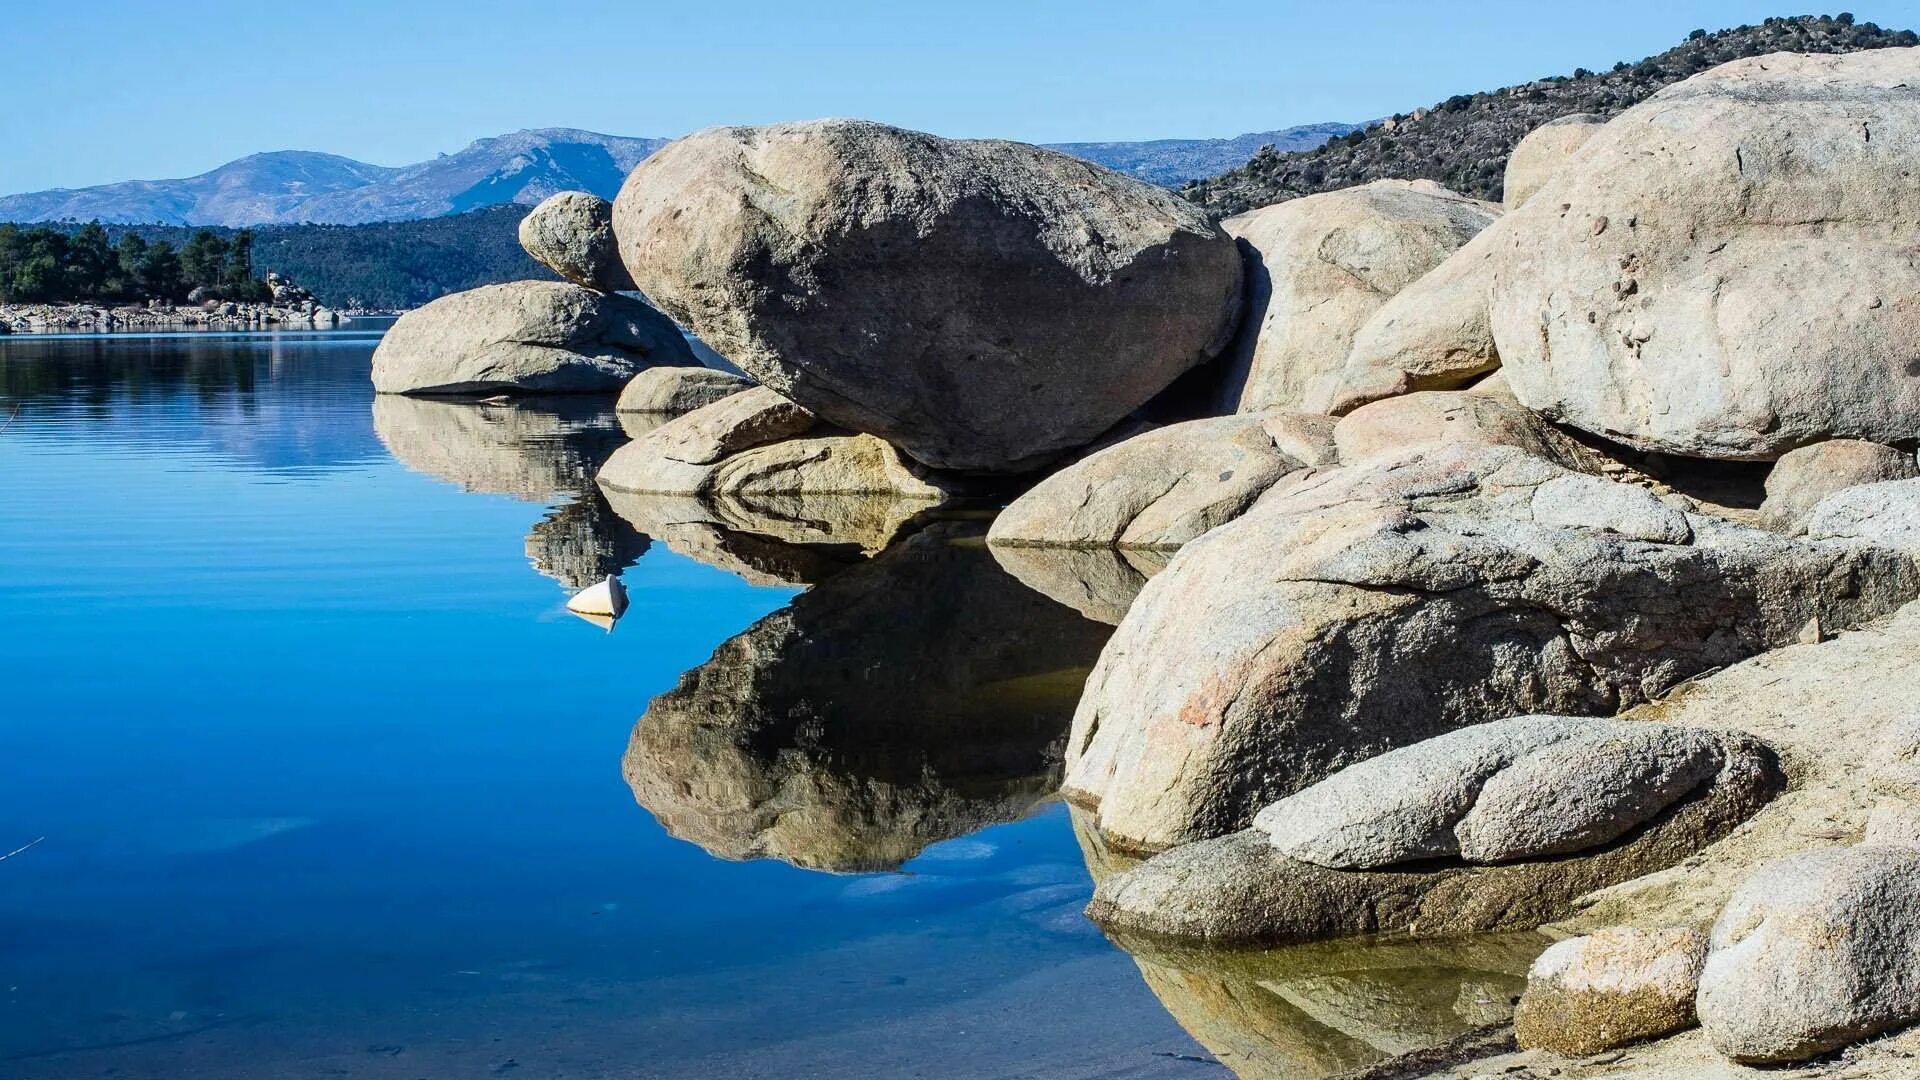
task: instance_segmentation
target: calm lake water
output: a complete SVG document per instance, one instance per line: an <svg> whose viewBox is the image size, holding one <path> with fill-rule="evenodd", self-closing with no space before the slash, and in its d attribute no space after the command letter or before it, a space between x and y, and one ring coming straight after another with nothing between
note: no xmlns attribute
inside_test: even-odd
<svg viewBox="0 0 1920 1080"><path fill-rule="evenodd" d="M0 776L0 853L45 838L0 865L0 1077L1228 1076L1315 1075L1459 1033L1516 987L1513 956L1229 964L1135 962L1082 919L1092 865L1053 789L1072 698L1110 629L1026 589L992 562L978 513L915 521L888 547L886 517L853 539L719 532L602 499L589 482L596 463L627 437L602 403L492 406L373 398L366 374L379 326L326 333L0 338L0 520ZM610 634L562 610L571 588L623 571L634 606Z"/></svg>

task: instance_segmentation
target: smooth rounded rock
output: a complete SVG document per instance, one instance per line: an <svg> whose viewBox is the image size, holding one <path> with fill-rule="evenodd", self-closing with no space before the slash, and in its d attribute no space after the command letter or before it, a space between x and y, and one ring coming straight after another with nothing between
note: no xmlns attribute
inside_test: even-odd
<svg viewBox="0 0 1920 1080"><path fill-rule="evenodd" d="M1487 302L1496 349L1516 397L1550 418L1649 452L1735 460L1772 460L1800 446L1837 437L1903 444L1920 432L1920 323L1920 185L1913 184L1913 146L1920 141L1920 48L1894 48L1840 55L1776 54L1732 61L1667 88L1604 125L1548 189L1479 236L1494 253Z"/></svg>
<svg viewBox="0 0 1920 1080"><path fill-rule="evenodd" d="M1907 479L1848 487L1821 500L1805 518L1805 529L1809 538L1851 540L1920 554L1920 479Z"/></svg>
<svg viewBox="0 0 1920 1080"><path fill-rule="evenodd" d="M522 247L534 258L567 281L604 292L630 291L636 287L620 259L612 228L612 203L588 192L569 191L556 194L536 205L520 222L517 236Z"/></svg>
<svg viewBox="0 0 1920 1080"><path fill-rule="evenodd" d="M1828 495L1858 485L1920 477L1914 454L1877 443L1842 439L1819 442L1787 453L1770 469L1765 482L1766 497L1761 507L1762 517L1771 528L1792 529L1803 526L1806 515Z"/></svg>
<svg viewBox="0 0 1920 1080"><path fill-rule="evenodd" d="M1701 980L1697 1003L1700 1024L1716 1049L1736 1061L1758 1065L1801 1061L1920 1020L1920 850L1892 845L1804 851L1764 865L1736 890L1713 927L1711 950Z"/></svg>
<svg viewBox="0 0 1920 1080"><path fill-rule="evenodd" d="M683 335L670 319L637 299L604 294L574 284L529 281L487 286L446 296L401 316L385 334L373 355L372 378L377 393L484 395L503 393L598 393L613 396L637 373L650 366L691 366L697 363Z"/></svg>
<svg viewBox="0 0 1920 1080"><path fill-rule="evenodd" d="M980 472L1025 472L1096 438L1187 370L1219 353L1236 329L1241 313L1242 266L1232 239L1174 194L1052 151L1011 142L951 140L859 120L824 121L704 130L663 147L633 170L614 205L614 226L624 261L644 293L748 374L841 427L881 436L928 465Z"/></svg>
<svg viewBox="0 0 1920 1080"><path fill-rule="evenodd" d="M696 410L753 387L752 381L732 373L704 367L649 368L635 376L622 391L615 407L617 412L679 415Z"/></svg>
<svg viewBox="0 0 1920 1080"><path fill-rule="evenodd" d="M1606 121L1593 113L1578 113L1556 118L1536 128L1521 139L1509 156L1503 180L1503 204L1508 211L1517 208L1558 174L1572 155L1585 145Z"/></svg>
<svg viewBox="0 0 1920 1080"><path fill-rule="evenodd" d="M1234 346L1225 358L1223 407L1247 413L1271 408L1319 410L1311 390L1342 365L1358 327L1392 296L1429 271L1500 215L1499 207L1457 194L1430 181L1380 180L1357 187L1309 196L1258 209L1222 223L1239 242L1249 262L1248 315Z"/></svg>

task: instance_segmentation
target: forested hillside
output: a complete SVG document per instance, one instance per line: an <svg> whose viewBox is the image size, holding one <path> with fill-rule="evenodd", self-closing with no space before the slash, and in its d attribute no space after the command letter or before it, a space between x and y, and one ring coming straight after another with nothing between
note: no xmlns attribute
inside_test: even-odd
<svg viewBox="0 0 1920 1080"><path fill-rule="evenodd" d="M1561 116L1588 112L1610 118L1684 78L1733 59L1779 51L1834 53L1920 44L1915 32L1887 30L1844 13L1837 16L1806 16L1769 19L1759 26L1743 26L1711 33L1697 29L1680 45L1635 63L1621 62L1605 73L1584 69L1498 90L1459 95L1338 138L1312 150L1292 152L1264 149L1242 166L1181 188L1182 194L1222 217L1304 195L1344 188L1383 178L1428 178L1464 194L1498 201L1506 161L1515 144L1534 127Z"/></svg>
<svg viewBox="0 0 1920 1080"><path fill-rule="evenodd" d="M517 228L528 207L507 204L443 218L358 225L283 225L244 230L156 225L104 225L105 245L117 252L128 246L125 237L133 235L151 252L163 244L184 255L198 234L208 233L226 242L245 232L252 236L249 271L255 278L277 271L312 291L321 302L334 308L410 308L450 292L503 281L534 278L552 280L554 276L526 255L517 242ZM105 296L78 281L60 290L59 300ZM103 227L58 222L49 227L77 237ZM159 289L160 296L175 290Z"/></svg>

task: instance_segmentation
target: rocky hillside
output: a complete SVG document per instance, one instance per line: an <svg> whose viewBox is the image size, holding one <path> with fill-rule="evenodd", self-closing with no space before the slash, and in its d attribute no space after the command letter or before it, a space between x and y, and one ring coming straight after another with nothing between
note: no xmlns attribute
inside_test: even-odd
<svg viewBox="0 0 1920 1080"><path fill-rule="evenodd" d="M1049 144L1051 148L1162 186L1176 186L1184 182L1209 177L1244 164L1264 147L1272 146L1276 151L1308 150L1359 129L1357 124L1327 122L1216 139L1165 139L1136 142L1088 142Z"/></svg>
<svg viewBox="0 0 1920 1080"><path fill-rule="evenodd" d="M1523 135L1549 120L1579 112L1611 118L1667 86L1729 60L1779 51L1831 53L1920 44L1915 32L1890 30L1843 15L1772 18L1757 26L1741 26L1712 33L1696 29L1684 43L1635 63L1621 62L1605 73L1586 70L1480 93L1456 95L1429 107L1392 117L1371 128L1334 139L1313 150L1286 152L1283 147L1262 150L1243 166L1183 187L1182 193L1221 217L1304 195L1340 189L1384 178L1429 178L1463 194L1498 201L1507 157Z"/></svg>

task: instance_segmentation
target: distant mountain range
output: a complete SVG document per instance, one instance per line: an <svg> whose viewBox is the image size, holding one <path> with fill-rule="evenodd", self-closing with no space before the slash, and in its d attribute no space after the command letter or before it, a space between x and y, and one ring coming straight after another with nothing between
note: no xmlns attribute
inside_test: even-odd
<svg viewBox="0 0 1920 1080"><path fill-rule="evenodd" d="M669 140L619 137L574 129L548 127L478 140L459 152L401 168L377 166L322 152L284 151L255 154L186 179L126 182L0 197L0 222L99 221L104 223L241 226L296 223L345 224L429 219L504 204L530 205L562 190L588 190L611 199L632 167ZM1056 144L1056 149L1167 187L1214 175L1248 162L1264 145L1283 152L1311 148L1356 129L1352 124L1324 123L1222 139Z"/></svg>

